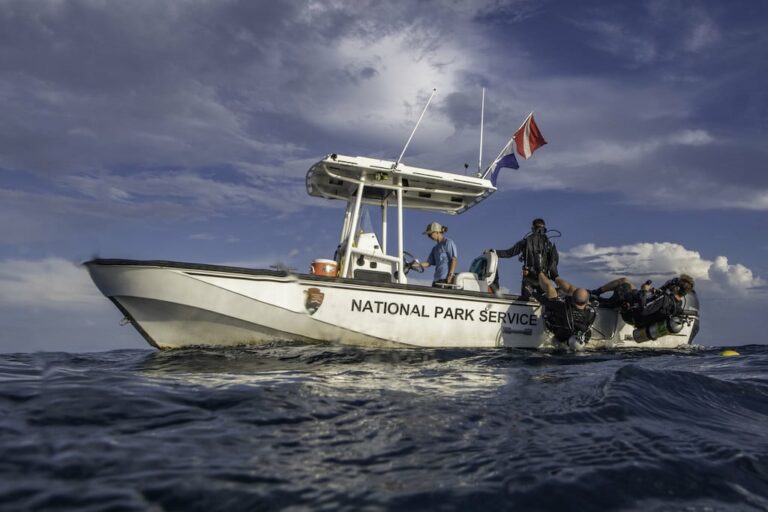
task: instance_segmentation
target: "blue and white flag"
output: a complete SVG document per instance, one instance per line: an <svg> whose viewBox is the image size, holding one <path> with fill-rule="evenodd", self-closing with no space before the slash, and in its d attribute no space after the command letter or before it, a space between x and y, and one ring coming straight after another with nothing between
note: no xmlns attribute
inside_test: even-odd
<svg viewBox="0 0 768 512"><path fill-rule="evenodd" d="M515 150L516 146L514 136L504 148L498 157L489 167L491 170L489 178L494 187L496 184L499 171L503 168L519 169L519 165L515 156Z"/></svg>
<svg viewBox="0 0 768 512"><path fill-rule="evenodd" d="M517 153L525 159L529 159L536 150L547 143L543 137L533 117L533 112L531 112L498 156L488 168L483 176L484 177L490 174L489 178L494 187L496 185L498 174L501 168L519 169L519 165L515 156L515 151L517 148Z"/></svg>

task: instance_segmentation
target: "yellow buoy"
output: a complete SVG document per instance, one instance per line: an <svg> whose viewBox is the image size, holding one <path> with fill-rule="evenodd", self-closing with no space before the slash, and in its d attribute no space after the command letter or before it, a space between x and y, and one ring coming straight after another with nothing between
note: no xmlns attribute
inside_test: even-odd
<svg viewBox="0 0 768 512"><path fill-rule="evenodd" d="M719 354L722 356L729 357L734 356L738 356L740 355L737 351L733 350L724 350Z"/></svg>

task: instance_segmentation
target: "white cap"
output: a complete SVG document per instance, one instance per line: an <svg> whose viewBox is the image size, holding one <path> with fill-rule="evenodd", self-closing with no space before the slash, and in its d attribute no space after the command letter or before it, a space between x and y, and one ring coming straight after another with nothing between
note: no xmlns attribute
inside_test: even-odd
<svg viewBox="0 0 768 512"><path fill-rule="evenodd" d="M447 232L447 227L442 226L442 225L437 222L433 222L429 224L428 225L424 233L426 235L428 235L434 232L437 232L442 233Z"/></svg>

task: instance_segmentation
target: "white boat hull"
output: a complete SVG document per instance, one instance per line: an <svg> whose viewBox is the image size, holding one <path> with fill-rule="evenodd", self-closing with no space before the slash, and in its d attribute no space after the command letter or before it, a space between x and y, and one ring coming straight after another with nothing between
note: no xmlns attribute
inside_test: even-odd
<svg viewBox="0 0 768 512"><path fill-rule="evenodd" d="M551 335L543 326L541 305L514 297L417 286L384 284L279 272L168 262L145 262L121 260L94 260L85 264L95 283L104 295L110 298L151 345L163 349L197 346L232 346L262 344L280 341L320 342L383 347L500 347L543 348L552 346ZM615 310L600 308L588 348L642 347L647 348L675 348L690 343L695 324L686 325L680 333L641 343L632 340L633 327L625 324Z"/></svg>

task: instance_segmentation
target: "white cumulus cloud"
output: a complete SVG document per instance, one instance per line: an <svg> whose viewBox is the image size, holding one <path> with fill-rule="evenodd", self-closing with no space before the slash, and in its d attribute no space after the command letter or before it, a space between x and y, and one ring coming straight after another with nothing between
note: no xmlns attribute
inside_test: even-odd
<svg viewBox="0 0 768 512"><path fill-rule="evenodd" d="M638 284L647 279L651 279L658 284L681 273L686 273L694 277L697 283L697 289L704 288L710 295L723 295L746 294L753 289L766 286L766 281L741 264L731 264L726 256L718 256L713 260L706 259L697 251L688 249L680 244L668 242L645 242L626 245L601 247L591 243L577 246L561 255L564 264L577 269L583 273L591 274L596 281L607 281L620 276L626 276Z"/></svg>
<svg viewBox="0 0 768 512"><path fill-rule="evenodd" d="M87 272L82 266L56 256L38 260L29 260L9 259L0 261L0 304L4 305L63 310L80 309L97 305L104 300L98 290L91 282Z"/></svg>

